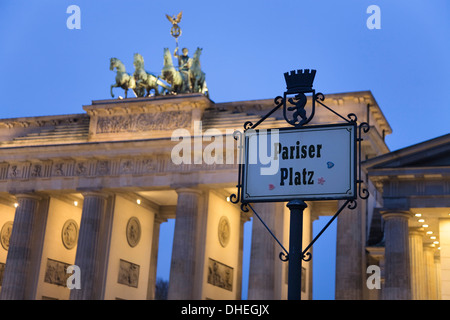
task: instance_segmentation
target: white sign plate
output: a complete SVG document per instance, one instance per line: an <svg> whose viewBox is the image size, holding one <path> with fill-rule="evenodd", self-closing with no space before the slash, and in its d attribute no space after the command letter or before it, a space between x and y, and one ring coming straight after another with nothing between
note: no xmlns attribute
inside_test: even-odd
<svg viewBox="0 0 450 320"><path fill-rule="evenodd" d="M295 128L247 130L244 136L244 144L243 189L242 202L257 202L288 201L296 199L305 200L356 199L356 124L337 124L335 125L311 126L299 129Z"/></svg>

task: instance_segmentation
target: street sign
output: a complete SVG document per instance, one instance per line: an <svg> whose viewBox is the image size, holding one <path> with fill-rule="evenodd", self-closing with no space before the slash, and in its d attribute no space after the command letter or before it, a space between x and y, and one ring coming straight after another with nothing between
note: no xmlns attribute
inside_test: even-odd
<svg viewBox="0 0 450 320"><path fill-rule="evenodd" d="M244 138L243 190L242 203L301 200L317 200L356 199L356 123L344 124L321 125L298 128L290 128L254 130L250 129L245 131Z"/></svg>

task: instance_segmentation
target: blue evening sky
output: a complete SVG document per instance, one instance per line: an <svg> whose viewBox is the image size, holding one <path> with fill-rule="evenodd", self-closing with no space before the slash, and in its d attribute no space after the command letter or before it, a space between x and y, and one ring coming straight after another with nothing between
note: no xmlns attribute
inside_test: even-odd
<svg viewBox="0 0 450 320"><path fill-rule="evenodd" d="M283 73L295 69L318 69L314 86L316 90L325 94L367 90L372 92L393 130L393 134L385 138L389 148L394 150L450 133L450 2L446 0L389 1L385 0L330 0L302 1L298 0L218 1L88 0L0 0L0 88L2 95L0 102L0 118L83 113L82 107L94 100L110 98L109 89L114 82L115 73L109 70L109 57L116 57L122 60L131 74L133 70L133 53L142 53L147 71L159 73L163 62L163 48L168 47L173 51L176 43L169 33L171 25L164 14L176 14L182 10L180 46L189 48L191 56L197 46L203 48L201 59L212 100L218 102L273 98L283 93L285 89ZM316 251L324 252L328 262L314 264L315 269L324 264L329 269L316 271L320 282L331 274L332 278L314 289L315 298L330 299L334 298L334 257L335 245L332 237L335 227L335 222L325 238L318 241ZM66 22L70 15L66 11L69 5L78 5L81 10L81 30L67 29ZM381 13L381 29L369 30L365 23L371 15L366 12L369 5L378 5ZM116 95L124 95L120 89L115 90Z"/></svg>

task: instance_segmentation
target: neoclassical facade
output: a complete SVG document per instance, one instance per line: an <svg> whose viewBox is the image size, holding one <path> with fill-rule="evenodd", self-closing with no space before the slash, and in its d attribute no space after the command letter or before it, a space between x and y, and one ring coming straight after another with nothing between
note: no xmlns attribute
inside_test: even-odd
<svg viewBox="0 0 450 320"><path fill-rule="evenodd" d="M181 94L166 96L92 101L81 114L0 119L0 213L1 245L0 249L1 299L154 299L158 250L164 250L164 244L159 243L160 225L169 219L176 219L169 279L168 299L241 299L244 225L252 216L229 201L229 196L236 191L238 168L237 143L232 137L233 130L241 130L245 121L257 121L274 107L273 99L215 103L201 94ZM440 244L440 271L450 268L444 258L448 253L446 234L449 202L448 136L390 154L384 139L392 131L375 99L369 91L326 95L326 104L342 115L356 114L360 122L369 122L370 130L362 136L361 153L364 160L365 186L371 194L367 200L359 200L356 210L344 209L337 220L336 299L447 298L445 277L440 281L434 250L428 249L427 231L432 229ZM277 258L281 249L258 220L254 219L252 231L248 299L287 299L287 263ZM284 202L255 204L254 208L281 242L288 248L289 230L289 211ZM335 214L342 201L309 201L304 216L303 244L312 240L312 222L320 216ZM312 248L312 260L303 264L302 299L312 299L312 268L314 253ZM383 287L377 291L366 287L368 265L380 265ZM317 107L312 124L336 123L341 120L324 108ZM275 112L259 128L279 128L288 126L281 113ZM72 270L75 265L81 272L79 288L69 288L67 280ZM415 222L418 212L429 226L429 230ZM432 289L429 280L433 275L437 278ZM192 160L179 163L179 157Z"/></svg>
<svg viewBox="0 0 450 320"><path fill-rule="evenodd" d="M379 194L378 204L372 214L369 225L368 250L370 258L384 270L384 285L378 296L385 299L411 299L422 300L450 299L450 266L448 257L450 253L449 241L450 211L450 133L443 136L367 160L364 165L369 177Z"/></svg>

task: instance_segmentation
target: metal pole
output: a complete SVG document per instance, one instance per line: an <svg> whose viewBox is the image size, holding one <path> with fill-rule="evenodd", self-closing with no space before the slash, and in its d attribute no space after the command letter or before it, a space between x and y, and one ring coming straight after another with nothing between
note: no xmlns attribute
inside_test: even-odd
<svg viewBox="0 0 450 320"><path fill-rule="evenodd" d="M303 200L293 200L288 202L287 206L290 210L290 226L289 249L289 259L288 282L288 300L301 300L301 284L302 262L302 241L303 219L303 212L307 205Z"/></svg>

